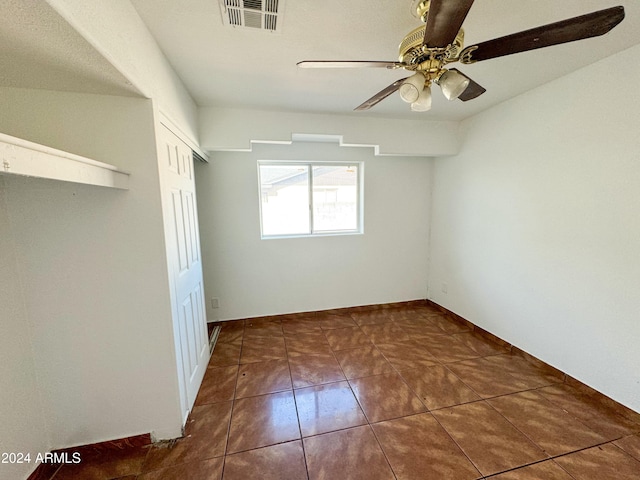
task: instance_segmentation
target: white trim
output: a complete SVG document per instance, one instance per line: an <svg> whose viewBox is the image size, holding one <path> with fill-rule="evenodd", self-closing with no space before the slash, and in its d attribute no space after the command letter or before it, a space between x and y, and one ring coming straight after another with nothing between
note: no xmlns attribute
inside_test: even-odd
<svg viewBox="0 0 640 480"><path fill-rule="evenodd" d="M158 109L159 115L159 122L163 125L169 130L177 136L193 150L203 157L208 164L210 159L208 153L201 149L199 145L188 135L179 127L177 123L173 121L171 117L161 109Z"/></svg>
<svg viewBox="0 0 640 480"><path fill-rule="evenodd" d="M35 177L121 189L128 189L129 174L112 165L100 162L84 157L8 135L0 133L0 173Z"/></svg>
<svg viewBox="0 0 640 480"><path fill-rule="evenodd" d="M294 160L258 160L257 163L258 192L260 225L260 235L262 240L289 238L297 238L350 235L360 235L364 234L364 187L363 183L364 161L358 161L353 162L345 161L322 161L306 160L302 161ZM260 165L295 165L307 168L308 182L309 229L309 233L304 233L273 235L264 235L263 230L262 199L262 185L260 173ZM357 202L356 219L357 228L349 230L338 230L314 231L313 204L313 166L357 166L356 193Z"/></svg>

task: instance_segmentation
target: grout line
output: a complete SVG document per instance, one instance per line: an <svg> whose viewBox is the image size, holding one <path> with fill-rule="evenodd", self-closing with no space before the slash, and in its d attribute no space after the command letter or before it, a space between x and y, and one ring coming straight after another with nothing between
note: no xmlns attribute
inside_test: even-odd
<svg viewBox="0 0 640 480"><path fill-rule="evenodd" d="M392 364L382 352L380 352L386 362L388 362L392 368L392 372L384 372L381 374L395 372L419 400L426 410L426 412L419 412L387 419L372 423L362 407L360 401L353 390L352 381L364 378L381 375L377 374L366 375L361 377L347 378L343 367L338 360L336 354L338 351L351 350L368 347L358 346L340 350L334 350L330 347L330 351L345 379L295 388L293 380L289 354L286 338L290 337L294 338L308 332L296 332L293 334L285 335L283 330L283 337L285 346L285 350L291 385L291 390L294 400L300 440L302 446L307 476L309 475L308 467L306 459L306 452L304 448L304 439L355 428L355 426L341 428L304 437L302 431L296 396L295 391L307 388L311 388L344 382L346 381L349 388L364 416L366 423L374 434L376 440L384 455L386 460L395 476L395 474L373 427L377 423L428 413L446 433L449 437L482 476L477 478L492 478L503 473L520 469L529 466L549 461L564 456L570 455L574 453L607 444L612 444L622 451L629 455L628 453L613 443L616 439L589 446L573 451L554 456L549 455L545 450L490 404L489 400L530 391L535 391L555 385L560 384L557 382L552 382L545 385L538 385L534 387L485 398L481 397L477 392L463 381L463 379L453 372L448 366L449 365L471 360L483 359L487 357L501 355L509 355L509 352L497 352L484 355L472 349L479 356L473 359L464 359L446 363L431 354L434 358L435 363L434 366L439 366L443 367L462 383L466 387L478 395L479 399L445 407L442 407L430 410L420 397L408 384L401 372L403 371L422 368L421 367L407 368L399 369ZM484 476L474 462L466 454L440 422L432 413L441 410L448 408L454 408L461 405L478 402L483 402L488 405L534 445L535 445L548 457L544 459L536 461L499 472ZM327 332L335 329L325 329L321 327L320 331L312 333L318 333L322 332L324 337L328 343ZM470 333L468 332L448 332L443 330L443 334L454 338L457 333ZM355 328L364 333L362 329L363 325L359 325L350 313L349 316L356 324ZM562 409L561 406L550 400L545 397L545 400L555 408ZM375 325L396 324L394 320L366 325ZM378 346L375 342L371 341L371 337L367 335L371 342L372 347L379 351ZM243 338L240 355L238 362L240 361L244 344L245 336L243 331ZM229 421L229 429L227 437L227 447L228 447L230 427L232 419L232 414ZM518 381L518 378L509 372L504 372L510 377ZM234 406L236 400L235 398L238 376L236 378L236 386L234 390ZM411 340L415 340L412 334L405 331ZM285 442L279 442L273 445L291 442L289 440ZM427 347L422 347L426 351L430 353ZM566 411L573 419L574 415ZM270 395L270 393L255 396ZM582 423L581 419L574 418ZM272 445L270 445L257 448L264 448ZM627 435L623 435L617 439L622 438ZM226 447L224 457L226 458ZM532 364L535 368L538 365ZM385 312L382 309L380 313ZM428 317L420 317L428 319Z"/></svg>
<svg viewBox="0 0 640 480"><path fill-rule="evenodd" d="M236 383L234 389L234 393L231 406L231 410L227 427L227 436L224 449L223 460L222 472L221 479L224 475L224 471L226 464L227 452L228 452L232 421L236 403L236 395L239 372L240 371L243 346L244 345L245 329L245 325L243 322L242 335L240 346L240 350L237 361Z"/></svg>
<svg viewBox="0 0 640 480"><path fill-rule="evenodd" d="M485 476L484 479L490 479L503 474L519 470L536 465L543 463L552 461L554 457L550 457L545 459L532 462L498 472ZM559 467L565 472L573 479L575 480L577 479L564 470L558 463L552 462Z"/></svg>
<svg viewBox="0 0 640 480"><path fill-rule="evenodd" d="M302 431L299 411L297 403L297 398L295 392L294 383L291 371L290 359L289 354L288 347L285 339L285 351L287 364L289 372L289 376L291 384L291 394L293 398L297 422L298 423L299 441L302 449L303 457L307 479L309 478L309 474L306 453Z"/></svg>
<svg viewBox="0 0 640 480"><path fill-rule="evenodd" d="M449 432L435 415L431 414L431 415L435 420L439 426L446 434L456 446L460 451L480 474L482 478L486 478L482 472L479 467L467 454L462 447Z"/></svg>

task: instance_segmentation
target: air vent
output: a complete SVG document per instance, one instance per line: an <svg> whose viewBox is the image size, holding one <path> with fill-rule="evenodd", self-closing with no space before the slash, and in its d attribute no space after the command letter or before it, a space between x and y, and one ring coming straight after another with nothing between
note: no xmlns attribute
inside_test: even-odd
<svg viewBox="0 0 640 480"><path fill-rule="evenodd" d="M282 26L282 13L284 9L284 0L219 0L224 24L227 26L274 32L281 32Z"/></svg>

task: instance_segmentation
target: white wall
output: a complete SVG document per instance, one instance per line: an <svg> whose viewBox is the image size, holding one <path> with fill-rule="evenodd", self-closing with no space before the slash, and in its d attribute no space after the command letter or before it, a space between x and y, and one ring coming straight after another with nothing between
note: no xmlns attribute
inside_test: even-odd
<svg viewBox="0 0 640 480"><path fill-rule="evenodd" d="M129 0L109 0L108 2L92 0L45 0L80 34L136 87L148 97L157 101L161 110L179 126L183 134L193 141L197 143L197 110L196 105Z"/></svg>
<svg viewBox="0 0 640 480"><path fill-rule="evenodd" d="M50 431L43 412L33 356L30 331L22 288L18 278L18 269L15 244L9 224L8 212L6 207L4 177L0 176L0 255L0 324L2 328L0 340L0 421L2 428L0 436L0 452L14 452L31 453L33 459L39 451L47 451L50 440ZM33 468L31 464L1 464L0 469L0 478L12 479L25 478Z"/></svg>
<svg viewBox="0 0 640 480"><path fill-rule="evenodd" d="M374 146L378 155L405 156L426 156L430 157L455 154L459 151L458 122L450 121L432 121L416 113L416 120L343 115L336 115L284 112L234 108L207 107L199 109L199 120L201 147L206 150L217 151L251 151L252 142L281 143L290 143L295 135L320 135L339 136L344 146Z"/></svg>
<svg viewBox="0 0 640 480"><path fill-rule="evenodd" d="M427 253L432 161L427 158L403 157L375 157L372 148L339 147L336 143L295 143L291 145L255 145L252 153L215 152L209 165L197 165L196 178L208 319L230 319L410 300L425 298L427 282ZM259 159L337 160L364 161L364 235L260 240L260 231L257 163ZM211 297L219 298L220 309L210 309Z"/></svg>
<svg viewBox="0 0 640 480"><path fill-rule="evenodd" d="M429 280L430 298L473 322L635 410L640 412L640 361L638 309L640 299L640 138L637 127L640 120L640 45L553 82L496 107L465 122L466 138L458 156L436 160ZM442 284L447 283L448 293L442 292Z"/></svg>
<svg viewBox="0 0 640 480"><path fill-rule="evenodd" d="M152 432L162 437L179 435L181 425L163 232L152 102L150 100L17 89L0 89L4 109L0 121L0 131L115 165L131 173L129 191L37 179L5 176L5 197L25 304L26 316L31 329L35 368L45 402L45 414L50 426L49 448L61 448ZM0 403L0 417L6 414L10 404Z"/></svg>

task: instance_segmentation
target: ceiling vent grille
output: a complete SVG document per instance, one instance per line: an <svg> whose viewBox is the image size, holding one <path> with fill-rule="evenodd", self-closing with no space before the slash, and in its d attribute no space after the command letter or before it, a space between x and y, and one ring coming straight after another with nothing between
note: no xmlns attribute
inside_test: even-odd
<svg viewBox="0 0 640 480"><path fill-rule="evenodd" d="M222 12L223 21L226 26L256 29L280 33L282 26L282 14L285 0L219 0Z"/></svg>

